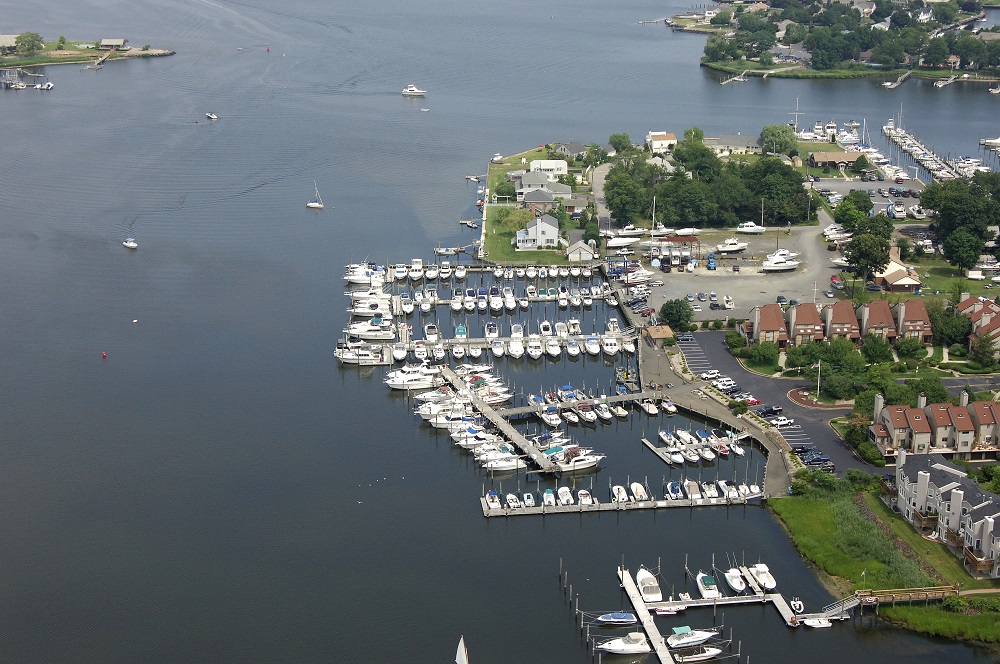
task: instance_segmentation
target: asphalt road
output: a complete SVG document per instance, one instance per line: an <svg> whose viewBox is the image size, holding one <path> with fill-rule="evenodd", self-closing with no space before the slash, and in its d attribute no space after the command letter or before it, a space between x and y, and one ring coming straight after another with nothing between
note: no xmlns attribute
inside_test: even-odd
<svg viewBox="0 0 1000 664"><path fill-rule="evenodd" d="M829 426L828 419L850 412L846 410L813 409L801 407L790 401L786 396L789 390L810 386L807 382L763 377L745 370L729 352L724 343L725 332L695 332L695 342L682 342L678 344L684 353L690 367L696 374L715 368L731 378L739 385L762 401L762 405L779 405L784 408L783 415L794 420L794 425L782 428L781 432L791 445L812 445L820 449L835 463L838 474L850 468L856 468L870 473L878 469L861 462Z"/></svg>

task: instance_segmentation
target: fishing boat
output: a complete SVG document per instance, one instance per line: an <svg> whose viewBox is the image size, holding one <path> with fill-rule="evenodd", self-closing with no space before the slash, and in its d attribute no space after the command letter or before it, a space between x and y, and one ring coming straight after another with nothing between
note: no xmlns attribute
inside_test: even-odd
<svg viewBox="0 0 1000 664"><path fill-rule="evenodd" d="M670 498L675 500L683 498L683 494L681 486L679 482L675 481L668 482L668 495Z"/></svg>
<svg viewBox="0 0 1000 664"><path fill-rule="evenodd" d="M737 238L732 237L727 239L722 243L716 245L717 252L725 254L728 253L739 253L745 251L749 246L747 242L738 240Z"/></svg>
<svg viewBox="0 0 1000 664"><path fill-rule="evenodd" d="M595 649L614 654L624 655L627 654L642 654L651 652L652 649L648 642L644 633L640 632L631 632L625 636L605 641L597 645Z"/></svg>
<svg viewBox="0 0 1000 664"><path fill-rule="evenodd" d="M534 507L536 504L534 494L531 492L525 492L522 497L523 506L527 508Z"/></svg>
<svg viewBox="0 0 1000 664"><path fill-rule="evenodd" d="M506 504L509 509L520 509L522 505L520 498L516 494L512 493L508 493L506 496Z"/></svg>
<svg viewBox="0 0 1000 664"><path fill-rule="evenodd" d="M486 495L487 507L491 509L501 509L502 507L499 495L495 490L490 490Z"/></svg>
<svg viewBox="0 0 1000 664"><path fill-rule="evenodd" d="M575 501L571 489L565 486L559 487L557 492L558 496L559 504L565 506L573 505Z"/></svg>
<svg viewBox="0 0 1000 664"><path fill-rule="evenodd" d="M663 598L660 586L655 576L644 567L641 567L636 574L636 584L642 598L646 603L661 602Z"/></svg>
<svg viewBox="0 0 1000 664"><path fill-rule="evenodd" d="M703 599L713 599L720 598L722 595L718 588L717 583L714 577L700 570L696 576L696 584Z"/></svg>
<svg viewBox="0 0 1000 664"><path fill-rule="evenodd" d="M640 401L640 406L644 411L648 415L652 416L656 416L659 411L654 399L650 398L645 398Z"/></svg>
<svg viewBox="0 0 1000 664"><path fill-rule="evenodd" d="M401 95L409 97L424 97L427 93L427 91L419 88L414 84L410 83L402 90Z"/></svg>
<svg viewBox="0 0 1000 664"><path fill-rule="evenodd" d="M133 250L137 249L138 245L135 239L131 237L127 237L122 243L125 248Z"/></svg>
<svg viewBox="0 0 1000 664"><path fill-rule="evenodd" d="M581 506L590 506L594 505L594 500L588 489L580 489L578 492L578 501Z"/></svg>
<svg viewBox="0 0 1000 664"><path fill-rule="evenodd" d="M557 503L556 497L554 491L551 489L546 489L543 495L543 506L548 507L555 507Z"/></svg>
<svg viewBox="0 0 1000 664"><path fill-rule="evenodd" d="M802 623L809 627L816 628L828 628L832 626L832 622L828 619L824 618L810 618L802 621Z"/></svg>
<svg viewBox="0 0 1000 664"><path fill-rule="evenodd" d="M598 625L616 627L636 624L637 618L633 613L620 611L603 614L594 619L594 623Z"/></svg>
<svg viewBox="0 0 1000 664"><path fill-rule="evenodd" d="M633 482L630 486L634 500L637 502L641 502L649 500L649 496L644 486L639 482Z"/></svg>
<svg viewBox="0 0 1000 664"><path fill-rule="evenodd" d="M205 117L213 121L218 120L218 116L215 114L211 112L206 112Z"/></svg>
<svg viewBox="0 0 1000 664"><path fill-rule="evenodd" d="M682 648L689 647L701 644L719 635L718 629L700 630L695 630L688 626L680 626L672 628L673 634L665 638L667 645L671 648Z"/></svg>
<svg viewBox="0 0 1000 664"><path fill-rule="evenodd" d="M742 234L750 234L759 235L766 232L766 227L751 221L739 223L736 229L736 232Z"/></svg>
<svg viewBox="0 0 1000 664"><path fill-rule="evenodd" d="M740 593L746 591L746 583L739 569L735 567L732 567L724 572L724 576L727 583L736 593Z"/></svg>
<svg viewBox="0 0 1000 664"><path fill-rule="evenodd" d="M624 486L620 485L614 485L612 488L612 502L615 503L626 504L632 501Z"/></svg>
<svg viewBox="0 0 1000 664"><path fill-rule="evenodd" d="M313 199L306 203L306 207L312 209L324 209L324 204L318 190L318 185L314 179L314 185L315 191Z"/></svg>
<svg viewBox="0 0 1000 664"><path fill-rule="evenodd" d="M758 563L748 567L749 571L759 586L769 591L776 589L776 580L770 572L768 566L762 563Z"/></svg>

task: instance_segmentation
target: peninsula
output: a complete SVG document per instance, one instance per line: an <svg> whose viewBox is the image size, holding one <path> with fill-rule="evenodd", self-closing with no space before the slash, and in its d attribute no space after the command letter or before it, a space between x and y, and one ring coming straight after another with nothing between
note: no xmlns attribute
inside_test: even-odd
<svg viewBox="0 0 1000 664"><path fill-rule="evenodd" d="M46 41L37 33L27 32L16 35L0 35L0 66L5 68L64 64L82 64L94 66L103 65L106 61L140 57L160 57L176 54L172 50L155 48L145 45L137 48L129 45L129 40L125 38L103 38L97 41L79 40L68 40L62 36L53 41Z"/></svg>

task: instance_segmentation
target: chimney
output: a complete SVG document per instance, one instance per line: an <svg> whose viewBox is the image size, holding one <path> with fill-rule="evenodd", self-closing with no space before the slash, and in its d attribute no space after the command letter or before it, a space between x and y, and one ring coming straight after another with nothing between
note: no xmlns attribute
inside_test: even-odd
<svg viewBox="0 0 1000 664"><path fill-rule="evenodd" d="M969 394L968 390L963 389L960 393L960 398L959 407L967 407L969 403Z"/></svg>
<svg viewBox="0 0 1000 664"><path fill-rule="evenodd" d="M980 319L979 324L977 328L983 328L989 324L993 317L993 313L990 311L983 311L982 315Z"/></svg>
<svg viewBox="0 0 1000 664"><path fill-rule="evenodd" d="M868 305L862 305L859 309L859 321L860 331L862 335L867 334L868 329L868 325L869 309Z"/></svg>
<svg viewBox="0 0 1000 664"><path fill-rule="evenodd" d="M962 302L970 298L970 293L966 292L961 292L959 302ZM957 305L959 303L953 303Z"/></svg>
<svg viewBox="0 0 1000 664"><path fill-rule="evenodd" d="M925 409L927 404L927 399L925 393L921 392L918 396L918 402L917 407L920 409Z"/></svg>
<svg viewBox="0 0 1000 664"><path fill-rule="evenodd" d="M896 320L898 326L901 332L905 319L905 306L906 302L901 300L897 306L898 313Z"/></svg>
<svg viewBox="0 0 1000 664"><path fill-rule="evenodd" d="M877 422L881 412L884 406L884 397L880 394L875 394L873 420Z"/></svg>

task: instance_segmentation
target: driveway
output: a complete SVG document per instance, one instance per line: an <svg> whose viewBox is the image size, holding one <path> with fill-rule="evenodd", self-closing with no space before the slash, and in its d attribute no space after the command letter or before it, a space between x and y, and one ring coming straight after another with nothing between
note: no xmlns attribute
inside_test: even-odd
<svg viewBox="0 0 1000 664"><path fill-rule="evenodd" d="M713 368L730 377L748 392L752 393L766 405L782 406L784 410L782 414L795 421L793 425L781 428L781 432L791 445L813 445L821 449L836 465L838 474L850 468L856 468L868 472L877 472L877 468L862 463L828 425L829 418L850 412L846 410L821 410L802 407L789 400L786 395L790 390L810 385L804 381L768 378L745 370L729 352L724 343L725 332L720 331L694 333L695 341L678 344L687 356L690 352L692 361L688 365L706 366L697 373Z"/></svg>

